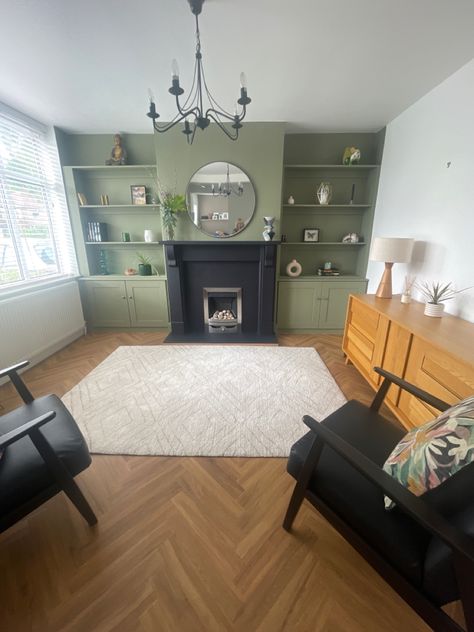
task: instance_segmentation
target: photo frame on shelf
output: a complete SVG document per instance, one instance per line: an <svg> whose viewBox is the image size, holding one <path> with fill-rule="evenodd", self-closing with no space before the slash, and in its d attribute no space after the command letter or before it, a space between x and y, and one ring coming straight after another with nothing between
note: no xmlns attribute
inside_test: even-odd
<svg viewBox="0 0 474 632"><path fill-rule="evenodd" d="M229 213L227 212L221 212L223 213L219 213L219 219L222 220L228 220L229 218Z"/></svg>
<svg viewBox="0 0 474 632"><path fill-rule="evenodd" d="M131 197L132 205L146 205L146 187L143 185L131 185L130 189L131 191Z"/></svg>
<svg viewBox="0 0 474 632"><path fill-rule="evenodd" d="M214 212L212 215L212 220L219 220L219 214L218 212Z"/></svg>
<svg viewBox="0 0 474 632"><path fill-rule="evenodd" d="M307 228L303 229L303 242L319 242L319 229L317 228Z"/></svg>

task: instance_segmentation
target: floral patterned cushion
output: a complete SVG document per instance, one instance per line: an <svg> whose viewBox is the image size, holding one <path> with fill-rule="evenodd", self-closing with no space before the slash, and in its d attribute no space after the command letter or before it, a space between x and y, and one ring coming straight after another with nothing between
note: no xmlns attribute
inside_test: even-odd
<svg viewBox="0 0 474 632"><path fill-rule="evenodd" d="M384 471L392 476L413 493L418 496L438 486L465 466L474 461L474 395L447 409L434 420L430 421L406 434L395 447L383 466ZM392 509L396 504L385 495L385 509Z"/></svg>

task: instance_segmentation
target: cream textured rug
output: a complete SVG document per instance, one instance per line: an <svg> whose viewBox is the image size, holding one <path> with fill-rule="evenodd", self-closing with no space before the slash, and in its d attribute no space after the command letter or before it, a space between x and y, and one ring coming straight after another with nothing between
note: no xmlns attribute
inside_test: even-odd
<svg viewBox="0 0 474 632"><path fill-rule="evenodd" d="M320 420L347 401L314 348L298 348L254 346L164 346L124 346L117 349L62 398L78 423L93 453L143 455L269 456L287 456L292 443L308 431L301 420L306 413Z"/></svg>

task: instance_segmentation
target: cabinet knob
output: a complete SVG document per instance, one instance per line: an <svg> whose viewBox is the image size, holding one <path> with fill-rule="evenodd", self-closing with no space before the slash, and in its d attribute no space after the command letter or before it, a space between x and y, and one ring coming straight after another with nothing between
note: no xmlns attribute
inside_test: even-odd
<svg viewBox="0 0 474 632"><path fill-rule="evenodd" d="M126 296L122 296L122 299L126 299Z"/></svg>
<svg viewBox="0 0 474 632"><path fill-rule="evenodd" d="M133 300L133 296L129 296L129 299L132 300Z"/></svg>

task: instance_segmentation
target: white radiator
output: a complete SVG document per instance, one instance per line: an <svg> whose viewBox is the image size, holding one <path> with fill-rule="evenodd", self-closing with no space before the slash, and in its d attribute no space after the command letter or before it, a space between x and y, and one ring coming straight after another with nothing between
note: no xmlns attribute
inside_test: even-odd
<svg viewBox="0 0 474 632"><path fill-rule="evenodd" d="M85 326L78 285L75 280L2 299L0 296L0 368L4 368L24 359L30 360L31 364L37 363L82 335L85 330Z"/></svg>

